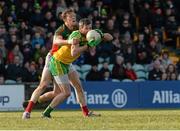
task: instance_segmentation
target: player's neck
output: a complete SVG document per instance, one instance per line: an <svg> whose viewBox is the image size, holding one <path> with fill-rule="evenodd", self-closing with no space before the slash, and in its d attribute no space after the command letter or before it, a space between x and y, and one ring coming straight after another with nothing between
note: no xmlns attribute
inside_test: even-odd
<svg viewBox="0 0 180 131"><path fill-rule="evenodd" d="M70 25L66 23L65 24L68 28L70 30L74 30L74 26Z"/></svg>

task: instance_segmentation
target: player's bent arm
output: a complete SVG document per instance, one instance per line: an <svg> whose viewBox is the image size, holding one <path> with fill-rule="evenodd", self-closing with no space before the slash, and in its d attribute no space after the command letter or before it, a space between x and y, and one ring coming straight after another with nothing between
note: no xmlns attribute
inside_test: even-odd
<svg viewBox="0 0 180 131"><path fill-rule="evenodd" d="M53 40L53 44L55 44L59 46L70 44L68 42L68 40L64 40L62 36L60 35L56 36L54 36Z"/></svg>
<svg viewBox="0 0 180 131"><path fill-rule="evenodd" d="M103 37L103 41L109 41L113 40L113 36L112 35L108 33L104 33Z"/></svg>
<svg viewBox="0 0 180 131"><path fill-rule="evenodd" d="M88 46L87 45L81 46L78 45L80 44L75 44L71 45L71 55L74 56L75 56L83 52L88 49Z"/></svg>

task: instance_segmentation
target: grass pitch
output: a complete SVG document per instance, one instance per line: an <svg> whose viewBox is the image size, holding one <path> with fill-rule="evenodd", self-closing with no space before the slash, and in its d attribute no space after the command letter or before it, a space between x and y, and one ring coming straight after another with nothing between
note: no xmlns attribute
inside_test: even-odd
<svg viewBox="0 0 180 131"><path fill-rule="evenodd" d="M154 129L154 130L159 129L163 130L164 129L172 130L175 129L180 129L180 111L178 110L127 110L111 111L108 110L104 111L97 111L97 112L102 114L102 116L100 117L96 117L86 118L82 117L82 113L79 111L56 111L52 113L52 119L47 119L41 118L41 112L43 111L36 111L32 112L31 117L31 119L27 120L21 120L22 112L0 112L0 129L7 130L11 129L14 130L48 130L69 130L67 129L75 130L79 130L83 129L88 130L104 130L102 129L114 130L118 129L119 130L130 130L132 129L137 130L141 130L145 129L149 130Z"/></svg>

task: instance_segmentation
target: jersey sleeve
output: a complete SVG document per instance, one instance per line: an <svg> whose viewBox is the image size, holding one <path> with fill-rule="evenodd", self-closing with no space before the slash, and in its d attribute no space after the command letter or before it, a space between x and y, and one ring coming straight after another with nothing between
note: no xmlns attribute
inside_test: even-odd
<svg viewBox="0 0 180 131"><path fill-rule="evenodd" d="M64 30L64 26L60 26L55 32L55 37L59 35L61 35L61 37Z"/></svg>
<svg viewBox="0 0 180 131"><path fill-rule="evenodd" d="M50 54L53 55L55 51L56 52L59 48L59 46L55 44L53 44L51 50L50 49Z"/></svg>

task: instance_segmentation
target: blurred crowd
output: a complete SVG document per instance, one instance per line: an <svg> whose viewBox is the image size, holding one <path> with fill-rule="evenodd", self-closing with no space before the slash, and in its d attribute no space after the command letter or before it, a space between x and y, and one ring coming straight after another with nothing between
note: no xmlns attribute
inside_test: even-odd
<svg viewBox="0 0 180 131"><path fill-rule="evenodd" d="M53 35L55 31L63 22L61 18L61 13L68 8L72 8L77 14L78 20L82 18L87 17L93 21L93 27L112 34L114 38L112 42L103 42L95 48L93 48L81 55L81 56L74 64L80 74L81 80L94 81L122 81L167 80L180 80L180 66L179 56L180 42L180 13L180 0L0 0L0 84L7 83L36 82L40 80L43 67L46 55L51 48L52 44Z"/></svg>

